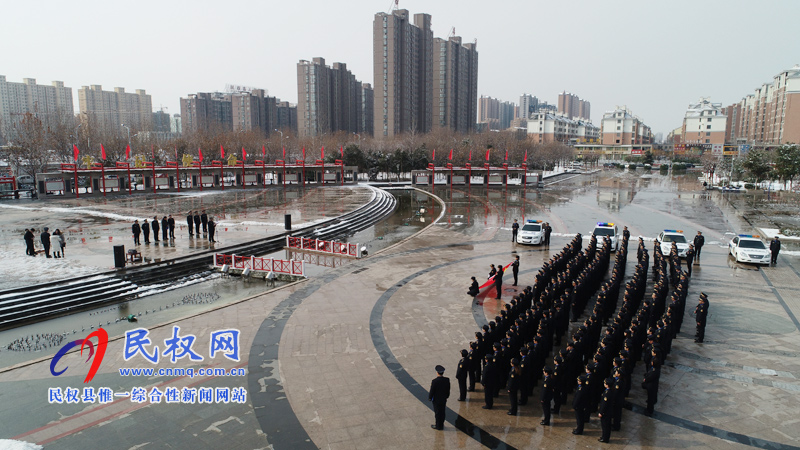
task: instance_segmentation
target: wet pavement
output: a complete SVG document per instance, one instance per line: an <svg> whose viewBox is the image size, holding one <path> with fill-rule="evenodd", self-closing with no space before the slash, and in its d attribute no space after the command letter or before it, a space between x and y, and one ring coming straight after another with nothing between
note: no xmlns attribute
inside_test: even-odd
<svg viewBox="0 0 800 450"><path fill-rule="evenodd" d="M125 362L120 329L108 329L112 337L96 378L84 386L85 366L76 354L67 355L57 366L73 368L57 378L50 374L48 358L0 370L0 422L6 426L0 437L46 444L48 448L393 448L549 448L606 447L598 443L599 425L594 415L583 437L570 434L575 422L571 408L565 407L549 426L540 426L541 409L535 401L523 406L517 416L506 416L507 395L501 394L494 410L481 409L483 392L470 393L467 402L456 402L457 388L454 382L444 432L429 429L434 417L425 396L436 364L443 364L452 380L461 347L465 348L481 322L494 315L503 302L487 299L478 304L465 294L470 275L484 276L490 263L508 263L516 253L522 261L521 285L532 284L535 271L576 232L589 234L595 222L612 221L629 227L633 236L652 238L663 228L678 228L690 236L700 229L706 237L701 264L694 269L686 309L691 311L700 291L708 293L711 304L705 344L694 344L690 316L663 369L656 413L653 418L642 415L645 397L636 380L642 377L641 362L634 371L629 410L623 413L622 431L613 433L610 446L657 448L797 448L800 444L797 412L800 408L800 275L796 252L789 243L776 268L737 264L727 255L726 237L779 221L774 216L753 214L747 199L729 199L722 193L705 191L693 175L670 177L613 171L598 174L566 179L540 191L436 187L435 194L448 204L438 222L403 242L379 249L377 236L389 236L411 225L432 223L443 211L428 194L409 196L404 208L387 223L374 228L359 241L377 243L369 257L322 272L308 280L247 298L243 289L240 299L182 316L180 308L143 325L150 330L150 339L162 349L177 324L183 334L197 335L195 350L206 358L201 362L161 360L151 365L140 354ZM245 403L134 403L122 397L109 404L47 403L48 387L85 387L130 391L134 388L246 388ZM120 376L118 368L201 368L209 366L247 369L244 377ZM555 233L549 248L510 243L510 226L514 218L550 221ZM208 357L211 332L231 327L240 330L241 360ZM202 284L187 288L232 295L219 284ZM178 301L185 295L164 293L166 302ZM517 288L505 285L503 297L508 300ZM633 258L629 255L627 274L632 274Z"/></svg>

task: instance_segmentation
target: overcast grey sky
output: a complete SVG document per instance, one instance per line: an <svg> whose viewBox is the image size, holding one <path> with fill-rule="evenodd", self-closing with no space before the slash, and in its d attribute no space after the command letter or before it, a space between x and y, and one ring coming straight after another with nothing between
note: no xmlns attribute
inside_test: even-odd
<svg viewBox="0 0 800 450"><path fill-rule="evenodd" d="M686 105L704 95L725 106L741 99L778 73L800 62L800 1L794 0L544 1L400 0L400 8L432 14L434 36L446 37L453 26L466 43L477 38L479 55L479 94L516 102L524 91L552 103L563 89L591 101L593 122L598 125L603 112L625 104L656 132L666 132L680 125ZM372 83L372 21L375 13L389 11L391 0L305 1L177 1L173 0L126 2L84 0L47 2L5 1L0 29L0 73L16 83L28 76L45 85L56 79L73 88L77 109L77 87L98 83L108 90L120 85L128 90L144 89L152 95L153 107L166 106L170 114L179 113L179 98L190 93L223 90L227 82L268 89L269 94L294 103L297 99L296 62L321 55L328 63L345 62L359 80Z"/></svg>

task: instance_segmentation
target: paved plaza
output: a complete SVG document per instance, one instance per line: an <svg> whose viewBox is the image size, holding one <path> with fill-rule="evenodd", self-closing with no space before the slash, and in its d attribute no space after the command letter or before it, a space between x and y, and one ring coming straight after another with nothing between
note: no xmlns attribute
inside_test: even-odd
<svg viewBox="0 0 800 450"><path fill-rule="evenodd" d="M150 339L162 352L175 327L198 338L193 349L206 358L198 363L184 358L173 364L166 355L153 365L140 355L124 360L124 336L112 336L98 373L89 384L82 383L89 365L73 352L58 364L71 369L57 378L50 374L52 354L0 369L0 438L22 440L55 449L160 448L380 449L457 448L761 448L790 449L800 447L800 263L792 253L780 257L777 267L742 266L726 256L725 233L753 231L735 212L692 180L637 182L598 175L568 180L560 190L508 193L439 189L435 192L447 207L427 202L423 216L438 221L403 242L313 278L177 320L148 327ZM532 283L538 268L578 232L588 234L596 221L611 221L628 226L632 234L627 276L634 272L636 235L653 237L663 228L682 228L689 237L699 230L707 237L700 265L695 267L690 284L685 323L663 367L656 413L650 418L643 415L646 393L640 387L644 363L637 364L620 432L612 433L611 444L601 444L599 422L594 414L582 437L570 434L576 422L569 402L548 426L542 426L538 390L517 416L507 416L508 395L503 391L492 410L483 410L483 392L480 386L460 403L454 377L460 351L515 292ZM48 403L48 387L79 388L86 386L130 393L134 388L246 388L246 402L136 403L122 396L109 403ZM516 254L521 260L520 287L511 286L513 278L506 276L502 300L466 295L470 275L484 280L490 264L509 263ZM524 246L511 243L510 220L524 217L549 221L555 230L550 246ZM439 363L453 382L444 431L432 431L433 415L426 393ZM119 369L132 367L245 369L244 376L120 376ZM214 330L239 329L240 361L209 355L209 339ZM690 315L701 291L707 293L711 304L705 344L696 344Z"/></svg>

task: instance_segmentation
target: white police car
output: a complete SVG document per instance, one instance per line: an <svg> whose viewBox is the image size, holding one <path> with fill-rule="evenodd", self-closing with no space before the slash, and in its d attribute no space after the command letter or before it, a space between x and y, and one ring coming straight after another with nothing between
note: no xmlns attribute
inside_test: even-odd
<svg viewBox="0 0 800 450"><path fill-rule="evenodd" d="M612 251L617 251L618 247L619 235L617 226L613 223L598 222L592 233L594 235L597 237L598 246L602 245L602 242L605 237L609 237L611 241L611 245Z"/></svg>
<svg viewBox="0 0 800 450"><path fill-rule="evenodd" d="M662 231L658 236L662 253L667 257L671 251L673 241L677 247L679 257L686 257L686 253L688 249L689 244L684 235L683 234L683 230L676 230L672 229Z"/></svg>
<svg viewBox="0 0 800 450"><path fill-rule="evenodd" d="M770 264L770 251L761 240L759 235L755 235L739 234L730 241L728 246L730 255L734 257L737 262L742 262L760 264Z"/></svg>
<svg viewBox="0 0 800 450"><path fill-rule="evenodd" d="M517 243L524 244L541 244L544 240L543 222L540 220L527 220L520 229L517 236Z"/></svg>

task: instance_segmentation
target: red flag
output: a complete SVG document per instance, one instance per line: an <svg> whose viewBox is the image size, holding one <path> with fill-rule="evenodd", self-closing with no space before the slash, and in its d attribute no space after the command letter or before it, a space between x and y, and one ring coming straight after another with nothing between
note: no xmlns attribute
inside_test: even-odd
<svg viewBox="0 0 800 450"><path fill-rule="evenodd" d="M104 162L106 159L106 152L103 145L101 143L101 157Z"/></svg>
<svg viewBox="0 0 800 450"><path fill-rule="evenodd" d="M129 144L126 148L125 154L126 156L126 160L130 158L130 153L131 151L130 146Z"/></svg>
<svg viewBox="0 0 800 450"><path fill-rule="evenodd" d="M453 159L453 150L452 147L449 153L448 159L451 160Z"/></svg>
<svg viewBox="0 0 800 450"><path fill-rule="evenodd" d="M246 151L244 147L242 147L242 159L245 160L247 159L247 155Z"/></svg>
<svg viewBox="0 0 800 450"><path fill-rule="evenodd" d="M435 164L435 147L432 151L432 160Z"/></svg>
<svg viewBox="0 0 800 450"><path fill-rule="evenodd" d="M221 153L221 159L224 159L225 155L224 149L221 143L220 147Z"/></svg>
<svg viewBox="0 0 800 450"><path fill-rule="evenodd" d="M344 160L344 156L343 147L342 145L340 148L341 159Z"/></svg>
<svg viewBox="0 0 800 450"><path fill-rule="evenodd" d="M324 163L324 146L322 146L321 149L321 158L323 161Z"/></svg>
<svg viewBox="0 0 800 450"><path fill-rule="evenodd" d="M504 161L508 161L508 151L506 148L505 154Z"/></svg>
<svg viewBox="0 0 800 450"><path fill-rule="evenodd" d="M528 150L526 149L524 157L524 161L522 162L526 162L527 160L528 154Z"/></svg>
<svg viewBox="0 0 800 450"><path fill-rule="evenodd" d="M152 158L154 162L155 162L155 161L154 144L151 144L151 148Z"/></svg>
<svg viewBox="0 0 800 450"><path fill-rule="evenodd" d="M74 144L73 147L74 159L76 163L78 160L79 154L79 150L77 146L77 145Z"/></svg>
<svg viewBox="0 0 800 450"><path fill-rule="evenodd" d="M178 159L178 155L177 146L174 147L175 153L175 157L176 163Z"/></svg>
<svg viewBox="0 0 800 450"><path fill-rule="evenodd" d="M470 148L469 155L469 161L471 161L472 155L472 151Z"/></svg>
<svg viewBox="0 0 800 450"><path fill-rule="evenodd" d="M266 152L265 145L262 145L262 156L264 157L266 156Z"/></svg>
<svg viewBox="0 0 800 450"><path fill-rule="evenodd" d="M199 148L198 147L199 161L201 163L202 163L204 158L203 155L202 150Z"/></svg>
<svg viewBox="0 0 800 450"><path fill-rule="evenodd" d="M487 162L489 161L490 149L488 149L487 147L486 154L485 158Z"/></svg>
<svg viewBox="0 0 800 450"><path fill-rule="evenodd" d="M285 162L286 155L285 157L285 147L282 147L282 158Z"/></svg>
<svg viewBox="0 0 800 450"><path fill-rule="evenodd" d="M303 161L305 161L306 157L306 152L304 146L302 149Z"/></svg>

